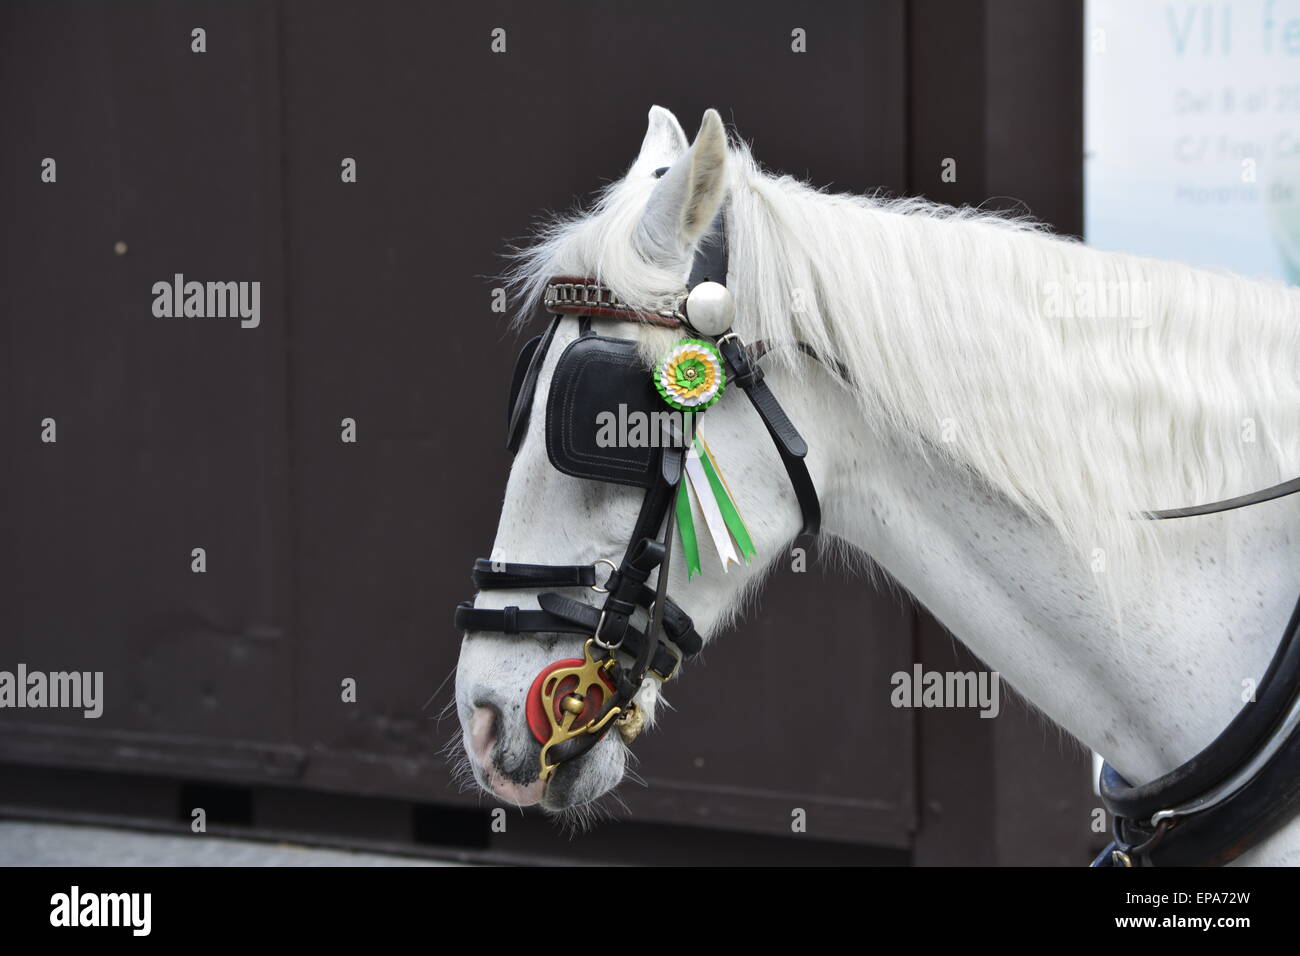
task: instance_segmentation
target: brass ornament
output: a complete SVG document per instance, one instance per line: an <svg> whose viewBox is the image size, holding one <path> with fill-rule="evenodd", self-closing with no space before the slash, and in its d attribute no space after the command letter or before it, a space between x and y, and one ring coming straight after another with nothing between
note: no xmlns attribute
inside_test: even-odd
<svg viewBox="0 0 1300 956"><path fill-rule="evenodd" d="M550 750L562 742L590 733L599 733L608 728L610 722L623 713L620 707L612 707L602 713L598 712L585 722L579 723L582 714L587 710L594 689L598 689L600 707L613 695L607 676L615 665L613 657L597 662L592 655L593 639L587 639L583 651L584 662L578 666L559 668L547 675L540 689L541 702L550 728L549 738L543 746L540 757L540 780L547 781L559 765L548 761ZM562 716L557 718L557 695L559 695L558 708ZM560 686L567 686L566 692L560 693Z"/></svg>

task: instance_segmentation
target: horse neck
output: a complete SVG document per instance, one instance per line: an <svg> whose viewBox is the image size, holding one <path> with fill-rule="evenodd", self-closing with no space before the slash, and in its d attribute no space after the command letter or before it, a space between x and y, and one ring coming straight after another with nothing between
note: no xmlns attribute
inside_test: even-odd
<svg viewBox="0 0 1300 956"><path fill-rule="evenodd" d="M1179 530L1178 551L1159 580L1129 590L1120 610L1122 629L1085 559L1068 552L1058 536L947 462L925 459L905 442L869 433L847 403L835 414L820 417L814 446L831 449L822 465L827 529L865 552L1019 694L1134 781L1148 781L1172 769L1207 745L1242 706L1243 681L1261 676L1294 603L1300 566L1275 514L1256 513L1204 520L1203 534ZM1222 520L1236 521L1237 556L1226 561Z"/></svg>

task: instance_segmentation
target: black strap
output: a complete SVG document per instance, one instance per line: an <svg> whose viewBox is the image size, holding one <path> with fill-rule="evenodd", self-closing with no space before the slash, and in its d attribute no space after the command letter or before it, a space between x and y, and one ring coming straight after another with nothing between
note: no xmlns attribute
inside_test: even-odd
<svg viewBox="0 0 1300 956"><path fill-rule="evenodd" d="M754 362L738 336L733 333L721 336L716 342L728 364L730 379L747 394L775 443L799 502L803 516L802 534L816 535L820 529L820 503L812 478L803 460L807 453L807 445L764 380L762 369ZM697 248L687 285L689 290L704 280L726 285L729 269L728 233L725 220L726 208L725 203L715 216L709 232ZM672 484L674 476L665 472L665 478Z"/></svg>
<svg viewBox="0 0 1300 956"><path fill-rule="evenodd" d="M471 600L457 604L454 617L455 627L461 631L493 631L512 635L549 632L584 634L590 631L542 610L527 610L512 606L502 609L488 609L476 608Z"/></svg>
<svg viewBox="0 0 1300 956"><path fill-rule="evenodd" d="M646 538L639 541L631 548L612 580L600 611L603 618L597 638L609 644L617 644L621 642L623 632L630 627L631 618L639 607L638 601L641 591L650 575L664 559L662 545L654 538Z"/></svg>
<svg viewBox="0 0 1300 956"><path fill-rule="evenodd" d="M660 473L660 480L655 481L647 490L633 528L628 554L637 543L646 538L658 538L660 529L668 510L674 503L675 487L663 480L663 472L671 469L660 462L656 465ZM660 455L671 449L660 449Z"/></svg>
<svg viewBox="0 0 1300 956"><path fill-rule="evenodd" d="M552 320L543 334L525 345L525 350L532 348L532 353L523 376L512 383L507 431L507 448L512 454L517 452L526 432L526 427L534 399L537 381L549 347L561 320L561 316L556 315Z"/></svg>
<svg viewBox="0 0 1300 956"><path fill-rule="evenodd" d="M726 286L729 267L729 252L725 222L726 204L719 208L711 225L709 233L700 241L693 260L692 267L687 283L687 288L691 289L702 282L711 281Z"/></svg>
<svg viewBox="0 0 1300 956"><path fill-rule="evenodd" d="M804 460L807 453L807 445L765 382L762 368L751 361L747 349L736 335L726 335L717 342L727 364L731 380L745 391L769 432L785 467L799 503L804 518L801 533L813 535L819 534L821 515L818 494Z"/></svg>
<svg viewBox="0 0 1300 956"><path fill-rule="evenodd" d="M657 592L646 588L641 595L644 606L649 607L652 600L656 607L662 607L662 624L664 631L685 658L689 659L698 654L703 648L703 637L695 630L692 618L668 596L658 597Z"/></svg>
<svg viewBox="0 0 1300 956"><path fill-rule="evenodd" d="M535 589L550 587L589 587L594 585L595 571L591 565L540 565L509 562L495 562L481 558L476 560L472 580L478 590ZM665 632L685 658L693 657L703 648L703 640L694 627L692 620L670 596L664 598L663 628ZM642 609L648 609L656 602L656 590L642 584L633 599ZM598 609L582 602L572 601L597 615L585 618L593 631L598 619ZM617 572L613 572L604 587L611 590L617 583Z"/></svg>
<svg viewBox="0 0 1300 956"><path fill-rule="evenodd" d="M570 633L590 636L596 623L583 616L581 623L573 616L557 614L546 610L526 610L513 606L502 609L476 609L471 602L462 602L457 606L454 618L456 628L462 632L483 631L503 633L511 635L545 633ZM671 679L679 659L665 646L655 641L656 646L650 657L650 668L664 680ZM629 627L625 631L619 649L638 658L644 651L646 644L645 634L638 629ZM573 602L596 612L597 620L600 611L580 602ZM548 594L541 597L570 600L559 595Z"/></svg>
<svg viewBox="0 0 1300 956"><path fill-rule="evenodd" d="M599 608L554 592L545 592L538 598L543 610L526 610L513 607L508 615L504 610L476 608L471 600L457 604L454 621L457 630L494 631L512 634L553 632L591 635L599 622L600 612ZM686 660L701 652L703 642L690 617L669 596L663 599L663 631ZM655 591L647 588L644 607L648 609L655 598Z"/></svg>
<svg viewBox="0 0 1300 956"><path fill-rule="evenodd" d="M545 592L538 597L539 605L550 614L576 626L576 633L593 634L600 620L601 608L554 592ZM690 618L670 598L664 598L663 625L664 634L678 649L685 660L691 658L700 652L702 644ZM655 591L650 590L650 598L644 606L648 609L654 600Z"/></svg>
<svg viewBox="0 0 1300 956"><path fill-rule="evenodd" d="M1152 520L1158 520L1200 516L1251 506L1260 503L1300 492L1300 476L1288 481L1243 495L1210 503L1180 508L1144 512L1139 516Z"/></svg>
<svg viewBox="0 0 1300 956"><path fill-rule="evenodd" d="M666 589L671 561L676 508L669 508L666 518L664 534L661 544L663 555L658 571L654 602L648 632L652 636L661 633L667 596ZM644 649L638 659L630 679L637 689L651 664L651 657L648 649ZM673 450L672 455L680 459L684 458L685 450ZM679 465L676 471L680 482L682 469ZM672 492L676 493L677 485L673 485ZM665 458L670 454L666 451Z"/></svg>
<svg viewBox="0 0 1300 956"><path fill-rule="evenodd" d="M543 565L507 562L494 562L489 559L480 558L475 561L471 580L477 590L594 586L596 582L595 568L591 565Z"/></svg>

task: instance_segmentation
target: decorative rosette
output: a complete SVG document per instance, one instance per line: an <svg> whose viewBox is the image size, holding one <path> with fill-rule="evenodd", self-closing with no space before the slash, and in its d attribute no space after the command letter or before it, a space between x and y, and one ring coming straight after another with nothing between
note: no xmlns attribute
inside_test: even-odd
<svg viewBox="0 0 1300 956"><path fill-rule="evenodd" d="M656 389L668 405L683 411L700 411L710 406L721 396L726 384L726 376L721 355L712 343L696 339L685 339L677 344L655 370L654 381Z"/></svg>

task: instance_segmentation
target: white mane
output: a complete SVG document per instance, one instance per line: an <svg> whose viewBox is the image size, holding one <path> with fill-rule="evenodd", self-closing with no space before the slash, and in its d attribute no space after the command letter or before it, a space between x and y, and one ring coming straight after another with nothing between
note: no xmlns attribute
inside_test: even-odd
<svg viewBox="0 0 1300 956"><path fill-rule="evenodd" d="M1155 556L1153 522L1134 521L1134 513L1238 495L1300 474L1300 291L1274 281L1254 280L1128 255L1093 251L1075 242L1046 235L1033 224L923 202L828 194L791 179L764 174L743 144L733 142L728 150L730 285L737 302L737 330L746 340L803 341L828 361L842 363L852 377L862 416L874 426L914 441L930 455L949 455L1030 514L1049 522L1085 559L1101 547L1110 559ZM631 239L655 179L639 175L606 188L592 212L553 222L517 258L510 278L529 314L552 274L593 275L635 305L650 308L681 288L683 277L641 259ZM1096 306L1103 298L1128 295L1127 310ZM784 349L765 361L801 362L798 352ZM647 341L660 345L664 336L647 330Z"/></svg>

